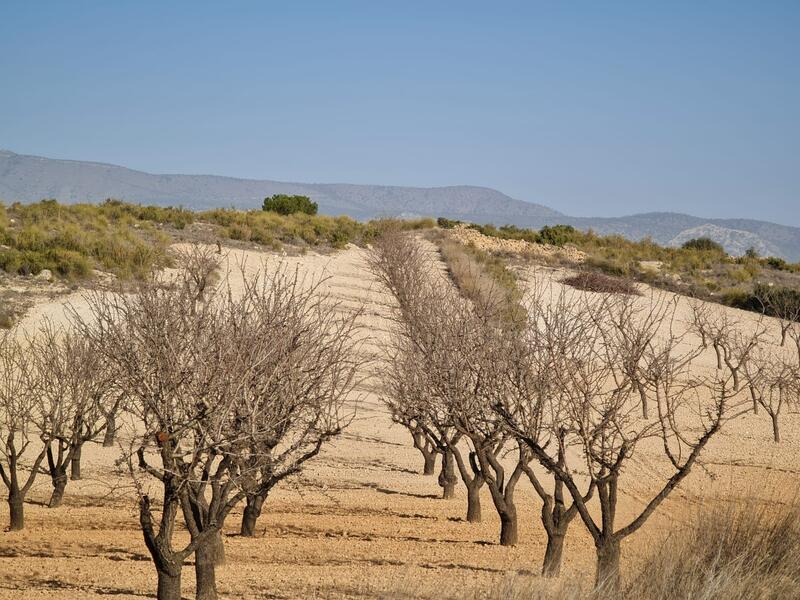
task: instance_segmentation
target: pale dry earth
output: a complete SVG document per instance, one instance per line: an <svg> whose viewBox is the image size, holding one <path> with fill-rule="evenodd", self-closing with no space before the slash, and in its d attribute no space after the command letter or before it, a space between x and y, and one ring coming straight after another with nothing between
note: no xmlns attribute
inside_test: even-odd
<svg viewBox="0 0 800 600"><path fill-rule="evenodd" d="M348 431L326 449L299 479L278 488L266 503L256 539L238 538L239 511L229 518L225 533L227 561L216 573L222 598L365 598L394 597L393 590L403 590L405 596L465 598L511 578L537 577L546 541L539 522L540 500L523 480L516 494L520 518L520 544L510 549L498 545L499 522L487 490L483 488L483 524L465 523L466 497L460 488L456 500L441 501L435 477L421 476L421 458L403 428L392 424L379 399L377 375L365 370L365 378L353 400L359 412ZM134 493L128 479L118 473L113 464L120 450L92 445L83 451L85 480L69 483L63 507L50 510L43 505L50 493L50 479L40 476L26 507L26 530L0 533L0 597L17 599L136 598L154 597L155 572L139 531ZM637 560L657 550L670 531L691 519L700 504L727 502L741 496L756 495L780 500L793 497L799 481L800 415L786 413L782 420L783 443L772 444L768 417L745 415L712 442L705 455L705 468L697 468L646 525L623 545L623 569L631 569ZM326 277L323 286L347 308L362 308L366 354L380 357L388 338L392 301L367 270L364 250L352 247L331 256L269 257L268 269L280 261L312 278ZM624 524L640 509L667 473L655 447L651 448L625 472L618 522ZM571 527L566 544L564 579L590 579L593 573L594 547L578 518ZM39 302L23 321L29 329L43 316L63 320L66 302L85 313L80 291L51 301ZM267 255L256 252L230 251L231 285L238 285L238 266L245 258L244 273L253 274ZM537 278L558 282L566 272L539 267L519 271L524 285ZM193 569L184 569L184 597L193 598ZM749 326L755 326L756 316L733 310ZM714 355L708 353L699 368L712 368ZM688 319L688 304L681 299L679 314ZM0 525L8 523L4 505Z"/></svg>

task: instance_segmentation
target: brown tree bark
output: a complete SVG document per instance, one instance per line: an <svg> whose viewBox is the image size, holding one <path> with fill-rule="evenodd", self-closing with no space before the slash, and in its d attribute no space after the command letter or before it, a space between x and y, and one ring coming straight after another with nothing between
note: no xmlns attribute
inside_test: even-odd
<svg viewBox="0 0 800 600"><path fill-rule="evenodd" d="M65 469L58 469L55 474L51 473L53 488L48 504L48 508L58 508L62 503L68 480Z"/></svg>
<svg viewBox="0 0 800 600"><path fill-rule="evenodd" d="M424 461L423 474L427 476L434 475L435 473L437 452L425 453L423 452Z"/></svg>
<svg viewBox="0 0 800 600"><path fill-rule="evenodd" d="M110 413L106 415L106 423L104 436L102 445L105 447L111 447L114 445L116 438L116 414Z"/></svg>
<svg viewBox="0 0 800 600"><path fill-rule="evenodd" d="M177 569L163 570L157 568L157 575L158 579L157 588L157 600L181 600L181 571L179 566Z"/></svg>
<svg viewBox="0 0 800 600"><path fill-rule="evenodd" d="M457 478L455 474L455 462L452 450L446 450L443 455L442 465L438 481L443 490L442 499L451 499L455 497L455 489L457 482Z"/></svg>
<svg viewBox="0 0 800 600"><path fill-rule="evenodd" d="M243 513L240 535L244 537L254 537L257 521L261 513L265 497L258 495L248 495L246 499L246 504Z"/></svg>
<svg viewBox="0 0 800 600"><path fill-rule="evenodd" d="M24 500L21 494L17 493L10 493L8 499L10 518L9 531L19 531L24 529Z"/></svg>
<svg viewBox="0 0 800 600"><path fill-rule="evenodd" d="M620 542L614 537L609 538L602 538L596 542L596 548L597 562L595 588L599 589L612 594L618 590L620 585Z"/></svg>
<svg viewBox="0 0 800 600"><path fill-rule="evenodd" d="M424 460L423 475L433 475L435 472L435 465L438 452L434 444L430 441L422 430L419 429L412 432L413 443L415 448L417 448L422 455Z"/></svg>
<svg viewBox="0 0 800 600"><path fill-rule="evenodd" d="M545 577L559 577L562 563L563 549L566 531L566 527L564 527L564 532L547 532L547 543L545 555L542 568L542 575Z"/></svg>
<svg viewBox="0 0 800 600"><path fill-rule="evenodd" d="M216 600L217 594L215 571L216 563L216 552L214 538L210 538L206 542L199 544L195 551L196 600Z"/></svg>
<svg viewBox="0 0 800 600"><path fill-rule="evenodd" d="M498 509L500 516L501 522L500 541L500 545L505 546L513 546L517 544L518 540L518 521L516 509L513 503L506 503L506 507L502 511Z"/></svg>
<svg viewBox="0 0 800 600"><path fill-rule="evenodd" d="M74 481L81 479L81 460L83 441L81 441L73 445L72 450L71 462L71 470L70 479Z"/></svg>
<svg viewBox="0 0 800 600"><path fill-rule="evenodd" d="M781 439L779 427L779 417L778 412L770 415L771 417L773 433L774 443L780 443Z"/></svg>
<svg viewBox="0 0 800 600"><path fill-rule="evenodd" d="M460 475L467 489L467 513L466 518L467 522L481 522L482 516L480 496L480 491L485 482L485 480L477 463L476 456L474 452L469 453L468 467L464 460L458 447L454 447L453 453Z"/></svg>

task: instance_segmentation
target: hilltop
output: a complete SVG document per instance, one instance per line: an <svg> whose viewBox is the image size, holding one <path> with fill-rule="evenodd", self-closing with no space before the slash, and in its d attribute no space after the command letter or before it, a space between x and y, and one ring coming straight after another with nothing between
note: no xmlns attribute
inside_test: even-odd
<svg viewBox="0 0 800 600"><path fill-rule="evenodd" d="M662 245L679 245L682 240L705 235L721 243L730 254L741 255L751 246L763 254L775 255L792 261L800 261L800 228L747 219L706 219L678 213L649 213L618 217L577 217L566 215L545 205L515 199L491 188L462 185L430 188L329 183L302 183L271 180L240 179L213 175L153 174L104 163L46 158L0 150L0 199L7 201L33 202L45 198L55 198L65 203L102 201L107 198L119 198L130 202L180 206L198 210L232 206L244 209L260 207L263 198L276 194L299 194L309 196L318 203L322 214L345 215L362 220L391 216L409 217L438 216L479 223L511 224L522 227L538 228L545 225L568 224L584 230L591 229L602 235L619 234L636 241L647 237Z"/></svg>

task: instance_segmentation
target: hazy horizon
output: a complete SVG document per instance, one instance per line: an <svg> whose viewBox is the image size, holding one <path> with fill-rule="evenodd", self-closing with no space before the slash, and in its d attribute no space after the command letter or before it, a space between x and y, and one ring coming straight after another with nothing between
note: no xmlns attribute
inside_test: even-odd
<svg viewBox="0 0 800 600"><path fill-rule="evenodd" d="M672 3L667 6L573 4L569 7L527 3L378 6L367 2L315 3L288 6L245 2L231 7L148 3L128 5L7 2L0 7L0 85L0 147L21 154L109 163L152 173L186 173L287 181L419 186L477 185L493 188L517 199L543 204L572 216L610 217L643 212L682 212L704 217L744 217L800 226L800 75L798 71L800 6L794 3Z"/></svg>

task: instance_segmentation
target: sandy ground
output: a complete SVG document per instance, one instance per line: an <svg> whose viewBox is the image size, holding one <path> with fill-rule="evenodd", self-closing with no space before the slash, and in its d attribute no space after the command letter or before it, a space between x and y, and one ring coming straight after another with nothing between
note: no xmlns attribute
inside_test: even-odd
<svg viewBox="0 0 800 600"><path fill-rule="evenodd" d="M497 545L499 522L485 486L482 497L484 521L480 524L465 523L466 493L460 488L456 500L441 501L436 478L421 475L421 459L403 428L392 424L375 392L377 379L366 379L353 401L358 403L358 417L347 432L328 447L298 480L281 485L268 500L254 540L237 537L240 513L232 514L226 526L227 563L218 569L217 580L222 598L382 598L399 589L410 596L463 598L468 590L481 590L513 577L536 577L544 552L545 538L539 522L540 502L527 482L522 481L516 495L520 519L520 543L511 549ZM0 533L0 598L62 599L115 597L129 599L154 596L155 572L138 528L134 494L128 482L114 471L117 449L92 445L84 450L84 480L69 483L63 507L46 509L50 481L40 476L26 506L26 530ZM731 425L705 452L705 469L696 469L649 522L623 545L624 569L655 550L670 530L691 518L698 506L748 494L770 495L773 488L783 487L793 494L799 478L800 416L786 412L782 420L783 443L773 445L767 416L747 415ZM387 318L392 302L365 268L364 251L353 247L330 256L310 255L279 259L313 277L327 277L323 285L346 306L364 306L362 321L368 336L365 352L379 354L391 324ZM663 469L646 454L625 472L618 523L625 524L663 479ZM591 578L595 553L590 538L576 518L566 542L564 577ZM38 304L24 320L30 328L42 315L62 320L66 301L82 310L79 292L58 300ZM257 269L265 254L232 250L232 264L246 258L245 273ZM184 597L193 597L193 568L184 569ZM539 276L559 280L564 273L547 269L537 269ZM755 316L735 311L737 317L753 324ZM0 527L8 523L5 509L0 515ZM523 279L533 277L530 271L521 272ZM713 354L703 358L713 365Z"/></svg>

